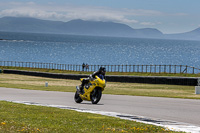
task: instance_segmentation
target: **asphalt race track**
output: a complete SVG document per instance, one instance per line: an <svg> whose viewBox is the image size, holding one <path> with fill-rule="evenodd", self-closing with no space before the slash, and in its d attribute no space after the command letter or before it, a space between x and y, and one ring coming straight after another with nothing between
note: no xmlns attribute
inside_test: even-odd
<svg viewBox="0 0 200 133"><path fill-rule="evenodd" d="M191 127L195 130L192 132L200 132L200 100L182 99L169 98L147 97L134 96L116 95L109 95L103 94L100 102L96 105L90 104L92 103L88 101L84 101L80 104L74 103L74 93L66 92L41 91L31 90L27 90L7 88L0 87L0 100L11 101L20 101L26 103L33 103L48 105L56 105L73 108L74 109L80 109L96 110L104 112L113 112L121 114L127 114L125 115L117 115L123 118L128 118L132 119L148 121L152 122L154 120L156 124L165 123L169 121L178 122L173 125L182 125L179 123L186 123L188 127ZM192 131L191 129L183 131Z"/></svg>

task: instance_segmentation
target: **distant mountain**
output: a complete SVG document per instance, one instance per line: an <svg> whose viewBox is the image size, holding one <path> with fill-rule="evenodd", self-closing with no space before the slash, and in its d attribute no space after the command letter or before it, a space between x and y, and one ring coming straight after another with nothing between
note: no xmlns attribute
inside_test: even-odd
<svg viewBox="0 0 200 133"><path fill-rule="evenodd" d="M125 37L142 38L151 38L172 39L185 39L200 40L200 28L190 32L178 34L164 34L158 30L157 29L149 28L138 29L134 29L129 26L124 24L111 22L93 21L86 21L79 19L66 22L56 21L42 20L34 18L20 17L2 17L4 18L0 18L0 31L19 32L43 33L58 33L63 34L80 35L101 36Z"/></svg>
<svg viewBox="0 0 200 133"><path fill-rule="evenodd" d="M148 28L144 29L134 29L124 24L111 22L91 21L86 21L78 19L79 20L74 20L67 22L56 21L42 20L33 18L17 17L2 17L4 18L0 18L0 31L21 32L43 33L59 33L63 34L82 35L103 36L127 37L154 38L161 37L163 34L159 31L155 29Z"/></svg>
<svg viewBox="0 0 200 133"><path fill-rule="evenodd" d="M67 22L61 25L60 26L59 28L63 30L64 33L70 34L87 35L104 36L117 36L128 37L126 36L132 37L134 34L134 30L130 27L124 24L115 23L111 22L101 22L91 21L77 20L73 20L68 22Z"/></svg>
<svg viewBox="0 0 200 133"><path fill-rule="evenodd" d="M37 19L33 18L17 17L2 17L4 18L0 18L0 31L4 31L19 32L30 32L37 33L37 32L41 33L52 32L59 32L59 29L55 28L58 26L62 24L64 22L54 21L50 21Z"/></svg>
<svg viewBox="0 0 200 133"><path fill-rule="evenodd" d="M198 28L192 31L183 33L175 34L166 34L165 37L167 39L172 39L187 40L200 40L200 28Z"/></svg>

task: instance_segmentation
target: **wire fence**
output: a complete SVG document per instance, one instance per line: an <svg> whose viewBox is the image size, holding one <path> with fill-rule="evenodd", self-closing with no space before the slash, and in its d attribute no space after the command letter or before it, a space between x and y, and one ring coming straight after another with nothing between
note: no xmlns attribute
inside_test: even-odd
<svg viewBox="0 0 200 133"><path fill-rule="evenodd" d="M147 73L175 73L173 74L180 73L185 73L196 74L200 73L200 69L198 68L193 67L185 65L85 65L83 68L83 65L69 64L62 64L50 63L32 62L26 62L8 61L0 61L0 66L5 67L12 67L29 68L33 68L52 69L58 70L77 71L86 71L91 72L96 71L101 67L105 67L107 72L128 72Z"/></svg>

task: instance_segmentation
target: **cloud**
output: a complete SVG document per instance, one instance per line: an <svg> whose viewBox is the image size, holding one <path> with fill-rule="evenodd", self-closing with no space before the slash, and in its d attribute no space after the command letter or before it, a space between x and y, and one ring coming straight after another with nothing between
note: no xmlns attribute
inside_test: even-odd
<svg viewBox="0 0 200 133"><path fill-rule="evenodd" d="M42 10L35 10L27 8L28 9L22 8L24 9L14 9L4 10L0 12L0 15L3 16L9 16L24 17L31 17L35 18L48 19L57 19L65 17L65 15L59 14L55 12L50 12Z"/></svg>
<svg viewBox="0 0 200 133"><path fill-rule="evenodd" d="M153 26L161 24L161 22L142 22L139 24L146 26Z"/></svg>
<svg viewBox="0 0 200 133"><path fill-rule="evenodd" d="M138 10L132 9L125 9L127 8L121 9L117 8L116 10L115 8L97 7L82 6L68 5L70 4L57 5L54 3L49 3L44 5L35 3L33 2L4 2L4 3L0 5L0 17L6 16L31 17L50 20L64 21L68 21L74 19L92 20L101 21L110 21L129 24L133 24L150 25L154 25L159 23L144 22L140 22L134 18L140 16L161 16L170 15L159 11L150 10L136 9ZM185 15L180 13L176 15Z"/></svg>
<svg viewBox="0 0 200 133"><path fill-rule="evenodd" d="M4 8L6 9L2 9L2 6L0 6L0 16L12 16L31 17L43 19L54 20L68 21L74 19L94 20L101 21L110 21L126 23L137 23L138 21L133 19L127 18L128 14L127 11L120 11L102 7L84 7L69 5L56 5L52 3L51 3L44 5L38 5L33 2L22 3L18 2L14 2L10 3L4 4Z"/></svg>
<svg viewBox="0 0 200 133"><path fill-rule="evenodd" d="M163 13L159 11L150 10L138 9L124 9L122 10L124 14L132 16L161 16L165 14L166 13Z"/></svg>

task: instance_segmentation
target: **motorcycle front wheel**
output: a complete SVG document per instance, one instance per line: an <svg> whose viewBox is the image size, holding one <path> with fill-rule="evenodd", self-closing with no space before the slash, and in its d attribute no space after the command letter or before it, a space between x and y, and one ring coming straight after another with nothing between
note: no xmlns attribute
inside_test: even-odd
<svg viewBox="0 0 200 133"><path fill-rule="evenodd" d="M96 104L100 101L102 94L102 90L99 88L98 88L94 89L94 90L91 94L91 98L92 104Z"/></svg>
<svg viewBox="0 0 200 133"><path fill-rule="evenodd" d="M77 103L81 103L83 101L79 95L80 94L76 91L74 98L75 102Z"/></svg>

